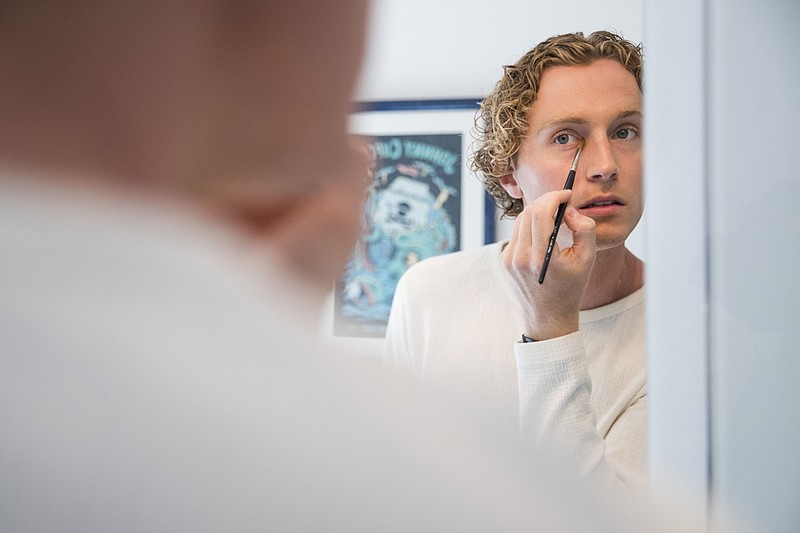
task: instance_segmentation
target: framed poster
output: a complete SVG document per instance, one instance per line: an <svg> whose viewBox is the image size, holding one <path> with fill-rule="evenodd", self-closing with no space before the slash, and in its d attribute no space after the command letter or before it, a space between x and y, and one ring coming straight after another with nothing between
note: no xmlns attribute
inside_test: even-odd
<svg viewBox="0 0 800 533"><path fill-rule="evenodd" d="M494 205L485 193L481 183L468 168L468 159L473 137L471 133L479 103L478 98L465 100L382 102L361 104L351 118L350 132L367 138L372 159L373 178L368 190L363 210L363 229L346 268L334 289L332 333L334 337L373 339L383 339L396 284L403 273L417 262L429 257L477 247L494 240Z"/></svg>

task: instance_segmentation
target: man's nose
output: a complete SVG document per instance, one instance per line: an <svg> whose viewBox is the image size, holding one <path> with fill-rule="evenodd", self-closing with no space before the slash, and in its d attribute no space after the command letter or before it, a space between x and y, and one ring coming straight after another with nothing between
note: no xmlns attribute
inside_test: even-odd
<svg viewBox="0 0 800 533"><path fill-rule="evenodd" d="M580 166L583 170L583 174L587 179L596 181L605 180L613 180L617 178L618 169L615 156L609 139L604 135L601 137L591 137L586 139L584 147L580 157Z"/></svg>

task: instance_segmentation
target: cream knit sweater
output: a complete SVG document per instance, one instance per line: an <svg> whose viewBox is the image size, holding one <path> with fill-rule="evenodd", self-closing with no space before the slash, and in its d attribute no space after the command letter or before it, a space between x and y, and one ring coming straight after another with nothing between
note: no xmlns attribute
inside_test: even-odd
<svg viewBox="0 0 800 533"><path fill-rule="evenodd" d="M552 448L584 477L591 478L608 488L617 487L641 488L645 482L647 444L645 354L644 289L605 306L580 312L580 332L547 341L523 344L519 341L524 330L523 318L500 260L501 242L472 251L455 253L426 260L410 269L398 285L388 326L384 365L408 370L421 384L454 391L473 402L496 406L512 416L518 416L522 434L534 444Z"/></svg>

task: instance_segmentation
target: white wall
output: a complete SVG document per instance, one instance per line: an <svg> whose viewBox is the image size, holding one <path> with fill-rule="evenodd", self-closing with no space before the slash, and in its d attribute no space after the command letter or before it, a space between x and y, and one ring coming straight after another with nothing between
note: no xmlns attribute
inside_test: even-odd
<svg viewBox="0 0 800 533"><path fill-rule="evenodd" d="M512 62L538 42L554 34L577 31L589 32L600 29L612 29L637 42L641 41L641 0L616 0L612 2L598 2L591 0L560 2L537 0L374 0L365 66L357 94L358 99L373 100L450 98L482 96L487 94L502 73L502 65Z"/></svg>

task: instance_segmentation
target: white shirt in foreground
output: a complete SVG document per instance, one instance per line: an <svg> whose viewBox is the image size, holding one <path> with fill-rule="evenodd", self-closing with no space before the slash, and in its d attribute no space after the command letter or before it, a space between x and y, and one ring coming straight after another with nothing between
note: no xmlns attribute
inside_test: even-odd
<svg viewBox="0 0 800 533"><path fill-rule="evenodd" d="M128 199L76 189L42 188L40 183L0 180L0 416L0 531L171 531L641 531L630 509L618 508L524 459L513 438L491 423L477 424L420 393L412 394L398 383L365 379L307 337L317 319L300 280L286 273L262 250L251 250L238 234L180 206L144 199Z"/></svg>
<svg viewBox="0 0 800 533"><path fill-rule="evenodd" d="M490 421L473 419L433 397L393 381L366 378L308 336L319 320L301 281L285 271L269 251L255 250L236 232L184 207L158 200L123 198L75 188L44 187L36 181L0 177L0 451L0 530L12 532L217 532L221 531L428 532L542 531L551 532L703 532L701 516L667 520L646 503L621 506L535 461L526 460L516 437Z"/></svg>

